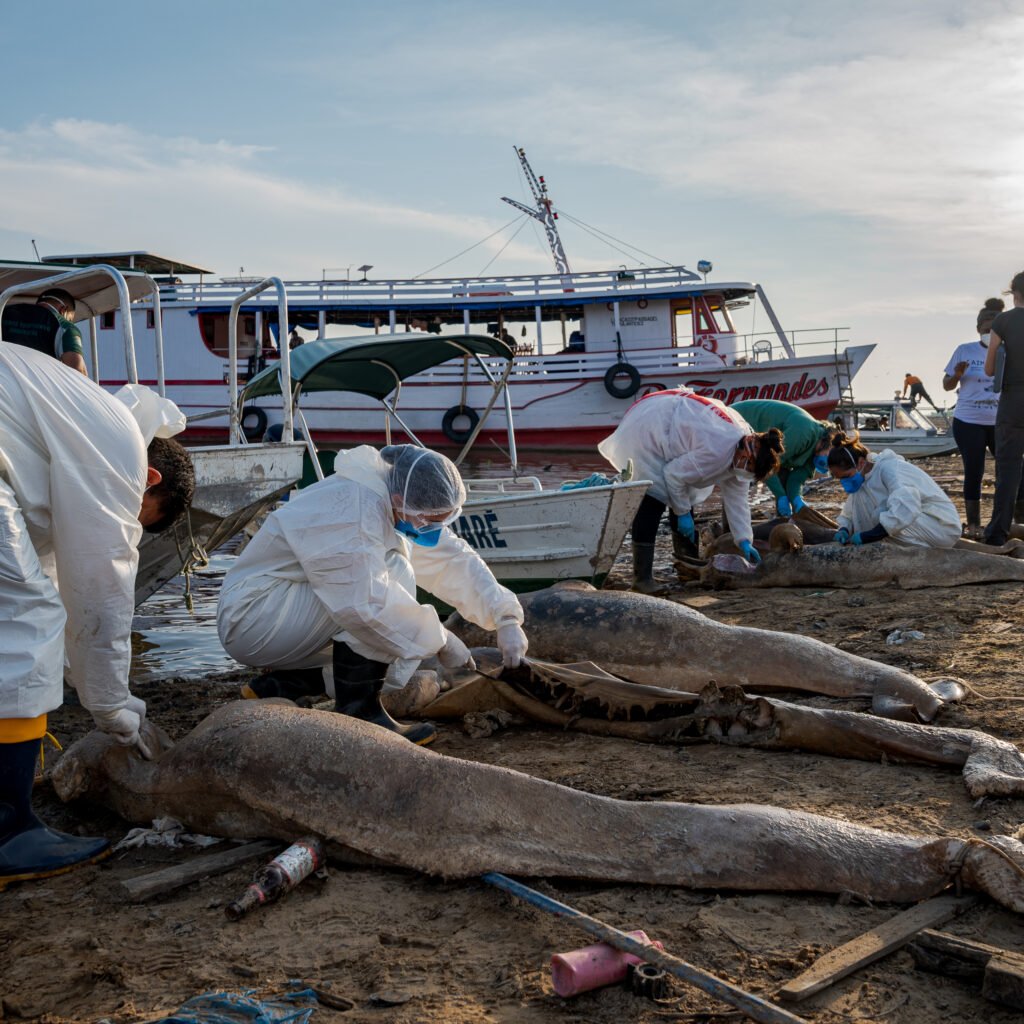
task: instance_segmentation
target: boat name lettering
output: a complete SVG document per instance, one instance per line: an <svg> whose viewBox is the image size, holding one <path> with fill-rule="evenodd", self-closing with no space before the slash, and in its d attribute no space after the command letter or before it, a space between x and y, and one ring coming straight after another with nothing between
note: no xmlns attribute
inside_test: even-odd
<svg viewBox="0 0 1024 1024"><path fill-rule="evenodd" d="M684 383L699 394L719 400L728 405L736 402L756 399L794 402L827 395L831 386L828 378L809 377L807 373L803 373L796 381L782 382L760 386L740 386L728 388L720 387L720 379L689 379Z"/></svg>
<svg viewBox="0 0 1024 1024"><path fill-rule="evenodd" d="M491 510L482 515L474 514L460 516L454 525L454 531L471 546L478 550L488 548L507 548L507 542L500 537L500 530L497 524L497 515Z"/></svg>
<svg viewBox="0 0 1024 1024"><path fill-rule="evenodd" d="M619 321L620 326L627 327L637 327L652 323L658 323L659 319L656 315L631 315L627 316L620 316Z"/></svg>

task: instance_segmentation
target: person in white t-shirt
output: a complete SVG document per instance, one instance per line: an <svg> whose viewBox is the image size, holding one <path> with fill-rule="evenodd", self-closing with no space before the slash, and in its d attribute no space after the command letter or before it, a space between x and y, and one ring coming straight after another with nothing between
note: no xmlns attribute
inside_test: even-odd
<svg viewBox="0 0 1024 1024"><path fill-rule="evenodd" d="M947 392L959 388L952 427L955 440L962 456L964 469L963 495L966 517L964 535L971 539L981 539L980 499L986 449L995 454L995 424L999 395L993 391L993 378L984 372L990 329L995 318L1005 305L1000 298L989 298L979 313L977 319L978 341L963 343L956 348L944 371L943 387ZM1018 494L1018 502L1024 495Z"/></svg>

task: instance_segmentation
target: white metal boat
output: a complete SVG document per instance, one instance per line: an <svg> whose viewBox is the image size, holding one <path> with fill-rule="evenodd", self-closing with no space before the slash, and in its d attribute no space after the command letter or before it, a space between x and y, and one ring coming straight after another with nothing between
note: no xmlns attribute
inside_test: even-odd
<svg viewBox="0 0 1024 1024"><path fill-rule="evenodd" d="M863 443L871 450L891 449L908 458L947 455L958 450L952 434L938 428L917 408L908 401L896 399L873 402L856 402L836 412L833 419L846 430L857 429Z"/></svg>
<svg viewBox="0 0 1024 1024"><path fill-rule="evenodd" d="M188 515L162 534L143 534L136 585L136 603L140 603L191 562L198 562L294 485L301 475L305 446L301 444L241 444L237 442L191 449L197 483L194 501ZM138 382L131 305L135 301L148 301L159 317L159 288L147 274L100 266L73 270L41 264L9 262L0 264L0 318L6 303L35 298L48 287L60 286L76 298L78 320L106 316L118 310L123 330L118 357L128 381ZM95 345L85 355L92 376L96 379L99 362ZM159 367L162 341L160 330L153 330L154 365ZM154 383L163 391L160 372Z"/></svg>
<svg viewBox="0 0 1024 1024"><path fill-rule="evenodd" d="M512 204L544 225L555 257L556 272L532 276L385 280L313 279L288 282L288 322L284 326L270 295L251 295L242 310L240 383L280 356L282 337L311 340L369 331L426 338L445 332L484 333L512 340L516 351L508 384L521 447L589 450L612 431L635 396L683 384L728 403L756 397L792 401L822 419L837 405L874 345L848 346L844 328L784 332L760 284L743 280L707 280L712 265L700 261L697 273L683 266L638 267L588 273L571 273L558 236L551 199L519 151L537 206ZM166 275L160 294L166 339L166 391L189 416L191 438L222 436L228 421L216 412L228 373L229 309L245 284L237 279L212 280L205 269L140 252L49 257L64 263L104 262ZM426 445L441 447L459 443L472 429L490 385L470 359L462 364L435 368L404 383L409 423ZM381 425L372 401L354 393L340 401L306 403L306 418L317 439L330 444L381 443ZM106 350L112 346L118 314L113 311L94 324L104 367L103 384L114 388L123 382ZM279 416L275 407L258 398L241 411L246 432L256 437ZM483 439L500 438L507 428L505 409L496 409ZM144 382L156 381L158 371L146 349L139 367ZM135 311L137 335L153 329L152 309ZM740 329L740 313L750 313L749 329Z"/></svg>
<svg viewBox="0 0 1024 1024"><path fill-rule="evenodd" d="M479 553L502 583L519 593L538 589L559 580L580 579L599 586L604 582L648 485L648 481L620 481L565 490L546 490L536 478L516 475L517 448L507 387L513 353L506 343L486 335L442 334L419 339L404 335L325 340L306 344L291 353L290 368L297 424L306 431L304 407L308 399L323 402L326 392L343 392L346 398L355 394L376 402L383 436L389 440L393 421L417 444L420 440L398 403L407 381L448 360L473 361L481 375L490 382L490 396L481 406L481 418L455 459L461 461L484 431L490 414L502 407L510 425L505 437L512 460L512 476L492 479L466 478L468 498L453 529ZM258 397L281 393L280 372L275 364L251 379L243 390L236 408Z"/></svg>

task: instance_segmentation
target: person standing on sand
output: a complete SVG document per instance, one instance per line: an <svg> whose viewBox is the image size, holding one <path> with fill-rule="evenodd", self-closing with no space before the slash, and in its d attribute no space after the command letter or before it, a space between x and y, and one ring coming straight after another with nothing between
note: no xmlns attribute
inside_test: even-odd
<svg viewBox="0 0 1024 1024"><path fill-rule="evenodd" d="M995 455L995 425L999 396L993 390L993 377L984 371L992 323L1005 306L1001 298L989 298L979 312L976 324L980 339L957 346L946 367L942 386L947 392L959 388L952 426L952 431L963 460L964 471L963 492L966 522L963 535L975 541L982 538L980 515L981 494L986 448Z"/></svg>
<svg viewBox="0 0 1024 1024"><path fill-rule="evenodd" d="M1006 542L1013 520L1024 521L1024 505L1019 496L1024 455L1024 270L1013 278L1009 289L1013 299L1013 308L998 314L991 325L990 338L984 369L989 376L995 376L998 356L1001 350L1005 357L995 425L996 465L996 485L992 518L985 531L984 538L986 543L999 546Z"/></svg>

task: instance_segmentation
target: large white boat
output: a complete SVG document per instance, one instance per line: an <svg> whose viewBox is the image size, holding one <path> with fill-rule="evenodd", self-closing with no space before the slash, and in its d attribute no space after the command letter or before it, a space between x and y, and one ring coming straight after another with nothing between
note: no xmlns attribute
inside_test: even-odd
<svg viewBox="0 0 1024 1024"><path fill-rule="evenodd" d="M513 343L517 352L508 384L521 447L587 450L612 431L635 396L683 384L728 403L758 397L791 401L824 419L849 392L851 383L874 345L848 346L844 328L785 332L758 282L708 279L711 265L622 268L604 272L572 273L561 246L544 180L535 177L519 151L537 207L513 204L545 225L557 271L534 276L376 280L358 278L287 281L288 323L282 326L272 295L257 294L242 304L239 385L279 357L282 339L307 341L367 333L486 333ZM189 416L189 436L196 440L224 436L223 394L228 375L229 308L249 282L241 278L213 279L210 270L142 252L53 255L51 262L79 264L98 262L160 274L167 392ZM438 447L461 443L475 425L490 384L468 358L462 365L438 367L403 383L408 423L425 444ZM343 402L305 403L306 418L317 440L328 444L381 443L380 417L371 400L351 394ZM91 321L106 387L121 385L115 339L119 313L115 310ZM280 416L277 405L255 400L242 411L243 429L255 438ZM148 347L141 344L139 374L144 382L155 382L158 370ZM508 426L498 408L481 439L499 441ZM134 311L136 336L153 331L153 309ZM750 314L750 329L739 329L740 312Z"/></svg>

